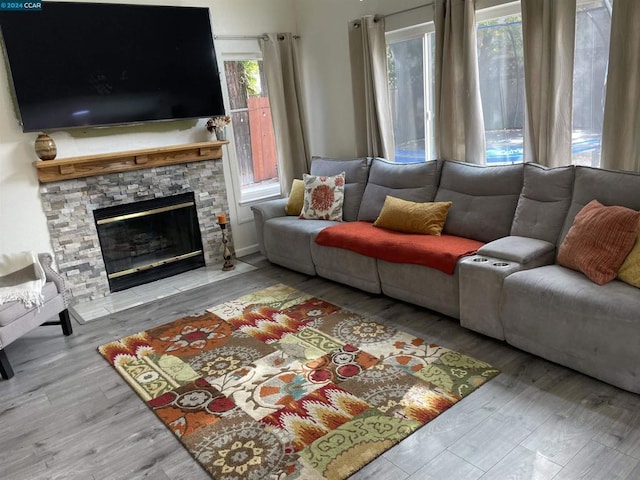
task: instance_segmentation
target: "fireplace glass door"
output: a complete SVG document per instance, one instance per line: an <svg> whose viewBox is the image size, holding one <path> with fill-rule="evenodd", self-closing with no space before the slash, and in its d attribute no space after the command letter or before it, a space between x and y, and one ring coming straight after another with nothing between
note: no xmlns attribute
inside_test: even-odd
<svg viewBox="0 0 640 480"><path fill-rule="evenodd" d="M204 255L193 191L189 193L100 209L93 211L103 257L111 291L115 292L204 266Z"/></svg>

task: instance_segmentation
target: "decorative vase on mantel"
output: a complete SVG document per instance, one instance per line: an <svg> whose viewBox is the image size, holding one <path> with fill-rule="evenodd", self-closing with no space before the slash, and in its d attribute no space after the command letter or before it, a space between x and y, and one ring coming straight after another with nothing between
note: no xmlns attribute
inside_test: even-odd
<svg viewBox="0 0 640 480"><path fill-rule="evenodd" d="M225 141L226 139L226 132L225 127L216 127L215 130L216 139L219 141Z"/></svg>
<svg viewBox="0 0 640 480"><path fill-rule="evenodd" d="M218 141L226 141L226 133L225 128L231 121L231 117L227 115L217 115L208 119L206 125L206 129L211 133L215 133L216 139Z"/></svg>
<svg viewBox="0 0 640 480"><path fill-rule="evenodd" d="M37 137L34 144L35 151L37 156L42 160L54 160L57 154L57 149L56 145L54 141L50 136L45 133L40 133Z"/></svg>

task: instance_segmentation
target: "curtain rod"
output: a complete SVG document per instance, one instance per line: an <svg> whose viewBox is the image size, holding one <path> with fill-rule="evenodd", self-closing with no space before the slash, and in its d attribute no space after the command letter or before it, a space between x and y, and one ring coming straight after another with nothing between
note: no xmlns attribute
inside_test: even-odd
<svg viewBox="0 0 640 480"><path fill-rule="evenodd" d="M391 13L384 15L380 15L376 17L379 19L383 19L387 17L398 15L407 12L423 8L434 5L435 1L432 1L421 5L409 8L399 11Z"/></svg>
<svg viewBox="0 0 640 480"><path fill-rule="evenodd" d="M261 35L213 35L214 40L260 40L258 39L268 40L269 37L265 34ZM298 35L294 35L293 38L298 39L301 37ZM283 39L284 37L279 36L279 39Z"/></svg>
<svg viewBox="0 0 640 480"><path fill-rule="evenodd" d="M376 22L380 20L388 17L397 15L415 10L423 8L434 5L434 1L433 1L417 6L394 12L384 15L375 15L374 21ZM360 20L356 20L353 24L355 28L359 28L360 24Z"/></svg>

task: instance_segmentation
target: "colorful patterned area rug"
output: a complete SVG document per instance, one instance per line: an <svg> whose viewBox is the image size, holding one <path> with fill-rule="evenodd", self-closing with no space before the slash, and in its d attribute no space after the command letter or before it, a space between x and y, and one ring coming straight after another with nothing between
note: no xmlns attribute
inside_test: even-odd
<svg viewBox="0 0 640 480"><path fill-rule="evenodd" d="M364 317L287 286L279 284L208 309L204 315L184 318L98 347L100 352L214 479L344 479L405 438L500 372L486 363L410 335L380 321Z"/></svg>

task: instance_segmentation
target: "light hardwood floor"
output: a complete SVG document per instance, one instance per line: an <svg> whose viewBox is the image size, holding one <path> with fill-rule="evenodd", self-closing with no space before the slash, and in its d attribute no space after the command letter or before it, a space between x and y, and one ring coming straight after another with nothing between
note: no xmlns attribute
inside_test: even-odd
<svg viewBox="0 0 640 480"><path fill-rule="evenodd" d="M505 344L464 329L456 321L421 308L273 266L257 255L242 258L260 269L151 304L137 307L82 325L74 324L74 335L64 338L57 327L42 327L5 348L17 375L9 381L0 381L0 480L64 479L103 480L119 479L196 480L209 478L174 437L97 352L97 345L158 325L270 285L281 282L357 312L378 317L426 339L487 361L504 372L370 464L351 478L380 480L427 479L589 479L640 479L640 397L517 350Z"/></svg>

